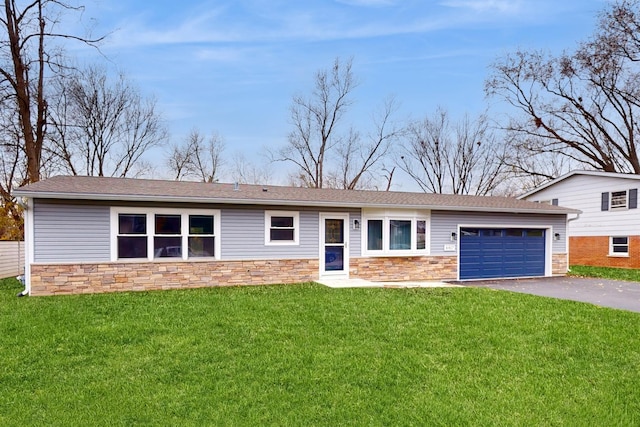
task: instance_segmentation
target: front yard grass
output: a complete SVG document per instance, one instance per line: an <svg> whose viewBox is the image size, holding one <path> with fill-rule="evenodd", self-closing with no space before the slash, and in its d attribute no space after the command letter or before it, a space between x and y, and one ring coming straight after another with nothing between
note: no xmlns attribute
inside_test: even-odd
<svg viewBox="0 0 640 427"><path fill-rule="evenodd" d="M612 267L598 267L588 266L572 265L570 269L569 275L581 277L592 277L628 281L640 282L640 270L638 269L610 268Z"/></svg>
<svg viewBox="0 0 640 427"><path fill-rule="evenodd" d="M314 284L228 288L55 297L15 297L21 288L15 280L0 281L0 426L51 425L328 425L640 425L640 314L574 302L478 288L391 289L330 289Z"/></svg>

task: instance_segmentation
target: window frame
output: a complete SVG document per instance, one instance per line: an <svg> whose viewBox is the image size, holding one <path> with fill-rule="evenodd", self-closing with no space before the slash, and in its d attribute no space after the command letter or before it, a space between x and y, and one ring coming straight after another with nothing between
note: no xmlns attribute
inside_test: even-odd
<svg viewBox="0 0 640 427"><path fill-rule="evenodd" d="M404 210L374 210L366 209L362 211L361 244L361 249L364 256L376 257L403 256L419 256L428 255L430 251L430 211ZM410 249L391 249L391 231L390 229L392 221L410 221L411 228ZM369 249L369 221L382 221L382 249ZM424 221L424 249L418 249L418 221Z"/></svg>
<svg viewBox="0 0 640 427"><path fill-rule="evenodd" d="M609 256L616 257L629 257L630 249L630 241L629 236L609 236ZM616 247L626 247L626 252L615 252L614 249ZM626 239L626 243L614 243L614 239Z"/></svg>
<svg viewBox="0 0 640 427"><path fill-rule="evenodd" d="M194 209L184 208L180 209L139 207L128 206L126 207L111 207L110 212L111 262L140 262L141 260L170 262L220 259L221 244L220 239L220 209ZM138 214L146 216L146 232L145 236L147 240L147 256L139 258L118 258L118 237L122 235L119 232L119 214ZM170 234L172 236L181 238L181 257L156 257L154 241L156 237L165 237L170 235L164 234L155 234L155 215L179 215L181 219L180 226L180 234ZM189 229L189 215L213 216L213 234L199 235L205 237L214 237L214 256L189 256L189 239L192 235Z"/></svg>
<svg viewBox="0 0 640 427"><path fill-rule="evenodd" d="M612 210L621 210L628 209L629 203L629 190L618 190L616 191L611 191L609 194L609 209ZM613 202L614 200L614 193L624 193L624 204L618 204L614 206Z"/></svg>
<svg viewBox="0 0 640 427"><path fill-rule="evenodd" d="M299 244L300 226L299 211L264 210L264 244L267 246L298 246ZM293 229L293 240L271 240L271 229ZM271 219L274 217L293 217L293 227L272 227Z"/></svg>

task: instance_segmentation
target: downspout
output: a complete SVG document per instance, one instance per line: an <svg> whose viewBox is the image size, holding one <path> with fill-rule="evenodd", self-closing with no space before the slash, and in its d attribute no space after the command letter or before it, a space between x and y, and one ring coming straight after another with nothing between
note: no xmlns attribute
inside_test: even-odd
<svg viewBox="0 0 640 427"><path fill-rule="evenodd" d="M30 294L30 247L29 240L31 237L31 215L32 211L30 208L29 203L19 198L16 203L23 208L24 222L24 271L16 278L21 282L24 287L23 291L17 294L19 298Z"/></svg>
<svg viewBox="0 0 640 427"><path fill-rule="evenodd" d="M581 211L573 218L567 218L567 234L566 241L567 261L567 271L570 272L570 268L569 249L569 223L578 219L579 219L582 212Z"/></svg>

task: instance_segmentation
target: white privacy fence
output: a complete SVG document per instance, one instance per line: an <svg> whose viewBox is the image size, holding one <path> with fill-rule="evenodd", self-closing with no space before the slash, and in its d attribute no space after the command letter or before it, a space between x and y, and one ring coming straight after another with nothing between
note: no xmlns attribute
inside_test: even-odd
<svg viewBox="0 0 640 427"><path fill-rule="evenodd" d="M9 277L13 277L24 274L24 242L20 241L0 241L0 279Z"/></svg>

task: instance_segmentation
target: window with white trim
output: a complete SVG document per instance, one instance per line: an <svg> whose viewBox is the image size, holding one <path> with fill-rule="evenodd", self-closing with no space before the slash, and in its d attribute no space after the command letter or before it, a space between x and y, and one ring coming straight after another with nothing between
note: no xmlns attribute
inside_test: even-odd
<svg viewBox="0 0 640 427"><path fill-rule="evenodd" d="M363 211L363 221L364 225L362 233L364 254L373 256L406 255L418 254L422 255L428 253L428 213L416 211Z"/></svg>
<svg viewBox="0 0 640 427"><path fill-rule="evenodd" d="M112 245L111 256L112 260L125 259L169 259L216 258L219 252L219 243L216 238L219 234L219 210L197 210L187 209L183 210L122 207L113 207L111 211L111 223Z"/></svg>
<svg viewBox="0 0 640 427"><path fill-rule="evenodd" d="M610 236L610 247L609 256L629 256L629 241L628 236Z"/></svg>
<svg viewBox="0 0 640 427"><path fill-rule="evenodd" d="M623 191L617 191L611 192L610 207L612 209L622 209L627 207L627 190Z"/></svg>
<svg viewBox="0 0 640 427"><path fill-rule="evenodd" d="M117 250L118 258L147 258L148 246L146 214L142 213L122 213L118 215Z"/></svg>
<svg viewBox="0 0 640 427"><path fill-rule="evenodd" d="M297 245L299 242L299 212L289 211L265 211L265 245Z"/></svg>

